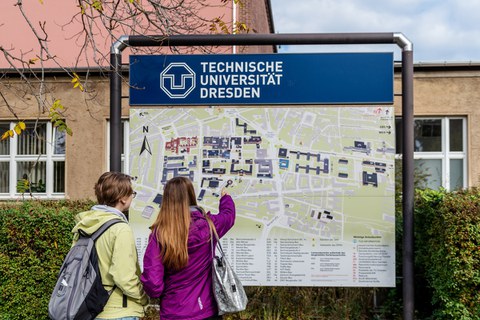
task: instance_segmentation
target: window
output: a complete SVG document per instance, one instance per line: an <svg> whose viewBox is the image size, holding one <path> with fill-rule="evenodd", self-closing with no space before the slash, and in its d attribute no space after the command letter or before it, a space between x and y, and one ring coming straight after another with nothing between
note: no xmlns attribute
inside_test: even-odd
<svg viewBox="0 0 480 320"><path fill-rule="evenodd" d="M467 187L467 183L466 118L462 117L439 117L437 118L415 118L414 127L414 152L415 170L421 174L426 176L426 187L433 189L438 189L442 187L448 190L454 190ZM396 118L396 149L398 154L402 154L402 122L401 118Z"/></svg>
<svg viewBox="0 0 480 320"><path fill-rule="evenodd" d="M55 129L50 122L26 122L26 129L18 136L13 137L0 142L0 198L6 199L11 198L17 198L31 194L36 197L45 198L63 198L65 193L65 132L60 132ZM0 122L0 133L14 128L15 122Z"/></svg>
<svg viewBox="0 0 480 320"><path fill-rule="evenodd" d="M122 118L121 127L121 134L123 138L121 148L121 169L122 173L129 174L129 157L124 155L129 155L129 121ZM106 141L107 147L106 145L107 153L107 162L106 166L108 172L109 171L110 165L110 123L111 122L107 121L107 137Z"/></svg>

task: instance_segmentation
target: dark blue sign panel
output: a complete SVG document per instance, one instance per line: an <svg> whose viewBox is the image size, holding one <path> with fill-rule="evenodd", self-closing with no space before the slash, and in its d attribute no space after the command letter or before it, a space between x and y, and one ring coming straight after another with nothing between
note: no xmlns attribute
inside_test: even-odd
<svg viewBox="0 0 480 320"><path fill-rule="evenodd" d="M393 104L393 53L316 53L314 54L280 54L192 55L138 55L130 56L130 105L216 105L303 104Z"/></svg>

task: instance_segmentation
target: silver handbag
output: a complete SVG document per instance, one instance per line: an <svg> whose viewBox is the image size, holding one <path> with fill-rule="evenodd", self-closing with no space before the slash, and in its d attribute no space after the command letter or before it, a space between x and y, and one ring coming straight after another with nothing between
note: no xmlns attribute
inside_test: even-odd
<svg viewBox="0 0 480 320"><path fill-rule="evenodd" d="M213 291L218 307L219 315L222 315L226 313L233 313L245 310L248 302L248 299L242 284L227 260L222 247L220 243L218 235L212 222L210 225L212 254L213 260ZM215 251L213 246L212 227L217 241L217 252L221 255L219 256L215 255Z"/></svg>

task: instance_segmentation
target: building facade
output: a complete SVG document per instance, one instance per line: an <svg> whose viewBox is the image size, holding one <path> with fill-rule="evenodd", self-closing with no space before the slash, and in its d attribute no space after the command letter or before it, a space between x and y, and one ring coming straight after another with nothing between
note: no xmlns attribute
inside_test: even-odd
<svg viewBox="0 0 480 320"><path fill-rule="evenodd" d="M46 114L40 114L37 132L29 131L37 119L38 109L32 102L33 98L23 97L15 108L17 118L26 120L28 130L23 134L0 142L0 199L9 199L22 197L19 184L24 174L36 166L29 190L38 197L57 199L61 198L78 199L93 196L93 182L103 172L109 170L109 79L98 74L94 76L91 89L99 94L92 101L84 100L79 92L71 89L71 80L59 71L52 70L49 74L49 82L62 97L62 104L68 107L65 116L74 134L69 136L55 129ZM452 190L480 185L480 167L476 161L480 156L480 127L476 125L480 120L480 64L464 63L446 63L444 64L418 64L414 66L415 164L419 172L427 176L427 187L437 189L441 187ZM128 119L129 109L126 98L123 104L123 131L122 168L128 173L128 146L129 132ZM397 148L396 152L401 158L401 97L395 97ZM16 120L7 108L0 108L0 128L2 132L14 126ZM395 92L401 92L400 70L396 71ZM8 79L9 85L15 85L15 79L11 74ZM123 92L129 92L126 84Z"/></svg>
<svg viewBox="0 0 480 320"><path fill-rule="evenodd" d="M72 88L71 77L59 68L46 69L43 75L52 91L66 109L62 114L73 133L72 137L56 129L51 120L50 110L40 110L34 96L30 94L26 84L15 69L3 68L0 72L0 88L3 98L0 102L0 133L14 129L19 120L26 122L26 131L0 142L0 200L17 199L31 196L48 199L72 199L93 198L93 184L101 173L109 170L109 129L110 85L108 75L99 69L95 70L83 68L75 69L80 78L89 77L88 90L95 94L87 96ZM476 125L480 119L480 63L446 63L439 64L414 64L415 163L418 173L426 176L426 187L437 189L441 187L452 190L480 185L480 166L476 162L480 155L480 127ZM226 11L224 17L244 22L252 33L274 33L274 28L270 0L260 1L249 0ZM129 112L128 99L123 99L122 106L123 127L122 170L128 173L129 161ZM401 96L395 96L396 124L396 153L400 159L402 151ZM222 53L276 53L276 48L272 46L220 48ZM395 71L395 93L401 93L401 73L398 67ZM128 92L128 85L125 80L123 87L124 94ZM129 61L126 52L122 60ZM124 75L129 75L126 67Z"/></svg>
<svg viewBox="0 0 480 320"><path fill-rule="evenodd" d="M29 93L28 86L38 85L33 74L25 73L33 79L27 84L15 69L5 67L4 62L0 67L0 91L4 98L0 103L0 133L14 129L19 120L25 122L26 128L24 132L0 142L0 200L17 199L33 197L43 199L73 199L94 198L93 186L98 176L109 169L109 128L110 86L108 74L99 69L76 68L76 73L82 79L89 78L86 89L93 94L85 95L79 90L72 89L72 77L62 69L53 67L45 70L42 74L54 97L66 108L62 114L68 126L73 132L72 136L58 130L51 122L50 110L40 110L36 101L36 97ZM215 16L221 15L224 21L243 22L251 33L273 33L274 29L269 0L261 1L247 0L241 4L223 7L224 12L209 14ZM128 173L128 118L129 114L128 99L123 99L122 104L123 131L122 170ZM226 47L214 49L224 53L270 53L276 51L274 46ZM123 83L124 94L128 92L128 76ZM128 53L124 53L123 62L128 61ZM127 67L124 74L128 74Z"/></svg>
<svg viewBox="0 0 480 320"><path fill-rule="evenodd" d="M414 69L414 113L415 117L414 130L414 153L416 173L426 175L426 187L437 189L441 187L452 190L480 185L480 167L476 161L480 157L479 148L480 128L477 124L480 119L480 63L469 63L415 64ZM396 153L401 155L401 97L397 97L395 107L397 118L396 124L397 148ZM399 72L397 72L396 87L396 93L401 92L401 84Z"/></svg>

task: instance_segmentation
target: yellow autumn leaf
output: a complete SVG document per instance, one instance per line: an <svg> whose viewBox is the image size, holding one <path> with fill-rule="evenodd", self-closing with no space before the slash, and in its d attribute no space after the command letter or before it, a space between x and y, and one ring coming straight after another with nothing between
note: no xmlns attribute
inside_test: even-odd
<svg viewBox="0 0 480 320"><path fill-rule="evenodd" d="M18 122L18 126L22 129L20 130L25 130L26 129L26 125L23 121L19 121L21 122Z"/></svg>
<svg viewBox="0 0 480 320"><path fill-rule="evenodd" d="M18 125L18 123L14 128L15 133L18 135L20 135L22 130L21 129Z"/></svg>
<svg viewBox="0 0 480 320"><path fill-rule="evenodd" d="M81 10L81 14L84 15L86 13L85 9L82 5L78 5L78 6Z"/></svg>
<svg viewBox="0 0 480 320"><path fill-rule="evenodd" d="M1 140L4 140L10 137L13 137L14 133L13 130L8 130L5 132L4 133L1 138Z"/></svg>
<svg viewBox="0 0 480 320"><path fill-rule="evenodd" d="M99 11L102 11L103 9L102 3L99 1L95 1L92 3L92 7Z"/></svg>
<svg viewBox="0 0 480 320"><path fill-rule="evenodd" d="M83 92L84 90L83 85L82 87L81 82L79 76L75 73L73 73L74 77L71 81L71 83L74 83L74 88L80 87L78 88Z"/></svg>
<svg viewBox="0 0 480 320"><path fill-rule="evenodd" d="M53 104L52 107L55 111L57 109L64 110L64 108L62 104L61 103L60 99L56 99Z"/></svg>
<svg viewBox="0 0 480 320"><path fill-rule="evenodd" d="M34 63L40 59L38 58L32 58L31 60L30 58L28 64L36 64Z"/></svg>

